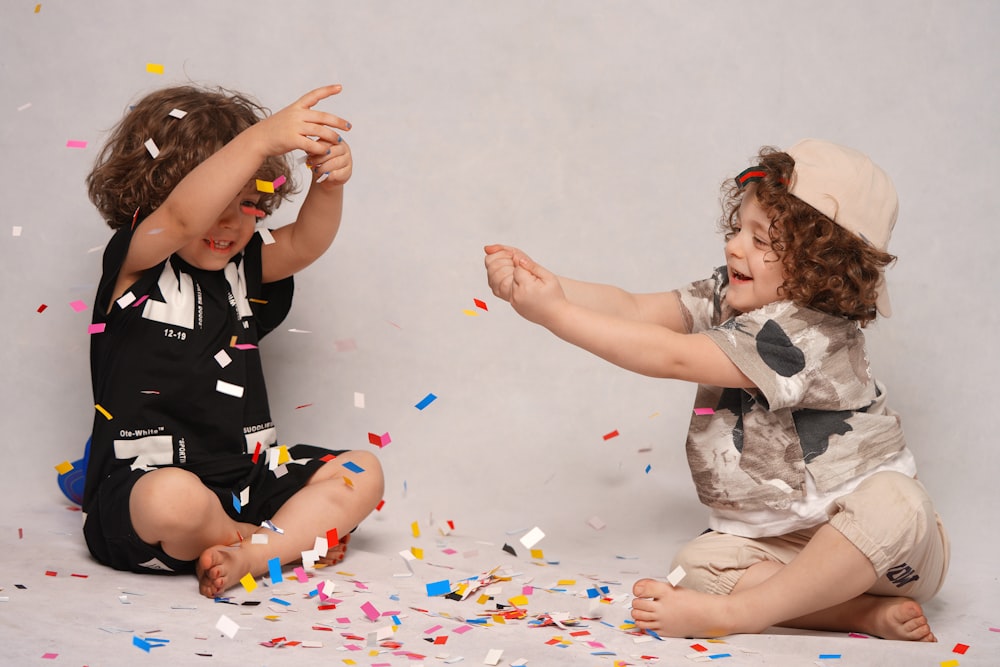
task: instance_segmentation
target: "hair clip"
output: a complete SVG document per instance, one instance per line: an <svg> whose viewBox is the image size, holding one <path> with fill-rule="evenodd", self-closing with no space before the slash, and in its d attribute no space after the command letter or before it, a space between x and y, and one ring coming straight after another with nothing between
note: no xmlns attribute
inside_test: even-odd
<svg viewBox="0 0 1000 667"><path fill-rule="evenodd" d="M747 168L738 175L735 180L739 189L743 189L748 183L754 182L762 180L766 177L766 173L762 167L758 165L753 167Z"/></svg>

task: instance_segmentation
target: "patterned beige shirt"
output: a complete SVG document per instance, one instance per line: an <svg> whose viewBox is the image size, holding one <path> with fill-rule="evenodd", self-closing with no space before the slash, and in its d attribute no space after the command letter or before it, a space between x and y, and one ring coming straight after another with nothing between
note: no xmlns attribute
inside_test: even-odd
<svg viewBox="0 0 1000 667"><path fill-rule="evenodd" d="M781 301L747 313L738 313L725 303L727 276L722 268L710 279L696 282L678 291L690 332L707 334L757 387L748 390L699 385L687 442L688 462L701 502L716 509L783 510L805 493L805 470L810 472L821 493L879 466L906 448L898 415L886 407L885 388L871 376L862 330L852 321Z"/></svg>

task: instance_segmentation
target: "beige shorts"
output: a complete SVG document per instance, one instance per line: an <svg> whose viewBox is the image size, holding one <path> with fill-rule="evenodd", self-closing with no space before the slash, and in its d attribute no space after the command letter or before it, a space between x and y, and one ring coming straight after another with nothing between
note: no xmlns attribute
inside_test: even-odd
<svg viewBox="0 0 1000 667"><path fill-rule="evenodd" d="M840 532L871 561L878 578L868 593L886 596L905 596L921 602L932 598L941 587L948 569L950 544L942 524L922 484L917 480L896 472L880 472L867 479L852 493L837 500L831 511L829 524ZM681 586L715 594L729 594L747 569L756 563L766 560L787 564L804 548L819 527L775 537L747 538L711 531L696 538L679 552L671 569L679 565L687 572Z"/></svg>

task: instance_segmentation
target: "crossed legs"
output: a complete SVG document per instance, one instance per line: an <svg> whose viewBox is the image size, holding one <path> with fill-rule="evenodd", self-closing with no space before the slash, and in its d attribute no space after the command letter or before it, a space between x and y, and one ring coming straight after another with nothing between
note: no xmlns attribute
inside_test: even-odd
<svg viewBox="0 0 1000 667"><path fill-rule="evenodd" d="M283 565L298 560L302 552L313 547L316 538L335 528L342 537L340 545L330 545L325 562L337 562L343 558L349 534L374 508L382 497L384 484L381 468L375 456L362 450L343 453L316 471L307 484L283 504L271 521L283 530L282 534L254 525L235 521L227 515L215 495L192 473L176 468L164 468L147 474L137 482L130 497L130 510L135 531L144 542L160 545L168 555L181 560L195 560L200 592L207 597L214 597L234 585L248 573L256 577L267 573L270 559L278 558ZM343 464L349 461L359 464L366 472L350 476L351 484L345 483ZM254 533L266 533L267 543L254 544L251 538Z"/></svg>

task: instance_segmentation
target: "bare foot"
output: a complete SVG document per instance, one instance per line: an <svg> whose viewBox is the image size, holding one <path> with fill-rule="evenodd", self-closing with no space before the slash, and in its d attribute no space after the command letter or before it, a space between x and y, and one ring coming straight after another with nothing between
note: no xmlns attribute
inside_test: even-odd
<svg viewBox="0 0 1000 667"><path fill-rule="evenodd" d="M632 617L639 628L674 637L714 637L741 632L759 632L766 628L736 627L732 621L734 617L729 596L713 595L683 588L676 588L668 583L649 579L640 579L633 587Z"/></svg>
<svg viewBox="0 0 1000 667"><path fill-rule="evenodd" d="M346 555L347 548L350 541L350 534L340 539L337 544L330 548L324 556L318 561L328 566L337 564L343 561Z"/></svg>
<svg viewBox="0 0 1000 667"><path fill-rule="evenodd" d="M919 603L909 598L901 597L884 597L865 595L858 599L858 626L861 631L884 639L933 642L937 641L930 628L927 620Z"/></svg>
<svg viewBox="0 0 1000 667"><path fill-rule="evenodd" d="M243 549L224 546L219 545L207 548L200 556L196 564L196 573L201 594L210 598L216 597L237 583L249 570L243 557L245 553Z"/></svg>

